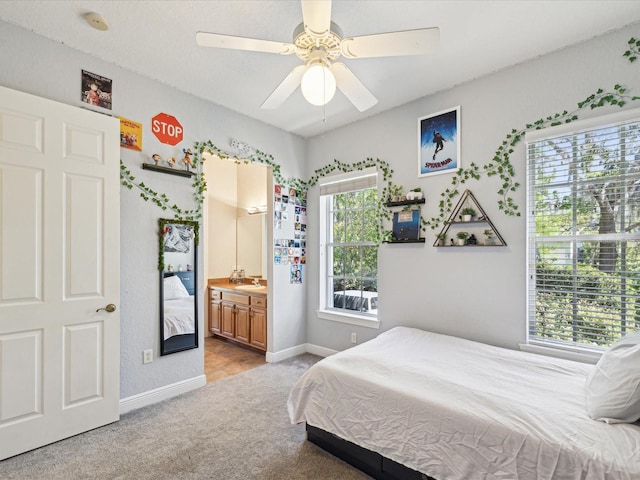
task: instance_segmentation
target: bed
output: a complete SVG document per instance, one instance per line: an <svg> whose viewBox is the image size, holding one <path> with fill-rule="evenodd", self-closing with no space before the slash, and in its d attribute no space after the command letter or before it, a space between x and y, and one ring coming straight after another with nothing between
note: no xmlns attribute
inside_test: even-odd
<svg viewBox="0 0 640 480"><path fill-rule="evenodd" d="M163 313L164 317L163 332L164 340L181 335L193 335L195 331L194 281L193 271L187 272L165 272L163 284Z"/></svg>
<svg viewBox="0 0 640 480"><path fill-rule="evenodd" d="M396 327L367 342L324 359L310 368L291 389L287 405L292 423L307 422L308 439L355 465L376 478L434 478L438 480L499 479L531 480L536 479L627 480L640 479L640 425L636 423L607 423L590 418L585 403L585 386L595 366L495 347L458 338L405 327Z"/></svg>

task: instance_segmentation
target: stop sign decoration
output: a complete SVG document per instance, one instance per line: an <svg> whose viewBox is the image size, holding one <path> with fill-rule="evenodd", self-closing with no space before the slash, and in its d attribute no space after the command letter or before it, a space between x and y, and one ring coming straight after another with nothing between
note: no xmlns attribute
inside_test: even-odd
<svg viewBox="0 0 640 480"><path fill-rule="evenodd" d="M179 121L174 117L165 113L160 113L152 118L152 131L161 143L168 144L174 146L183 140L183 128Z"/></svg>

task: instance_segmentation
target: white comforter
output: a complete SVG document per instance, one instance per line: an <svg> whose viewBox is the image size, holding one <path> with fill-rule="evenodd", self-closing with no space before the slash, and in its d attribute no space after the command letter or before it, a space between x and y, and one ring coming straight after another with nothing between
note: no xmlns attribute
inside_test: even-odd
<svg viewBox="0 0 640 480"><path fill-rule="evenodd" d="M195 333L194 311L194 296L189 297L169 300L165 300L164 305L164 338L165 340L175 335L187 334L191 334Z"/></svg>
<svg viewBox="0 0 640 480"><path fill-rule="evenodd" d="M288 407L292 423L306 422L440 480L500 479L547 480L640 480L640 424L607 424L590 419L586 414L584 386L586 377L592 366L492 346L404 327L397 327L368 342L322 360L307 371L290 392Z"/></svg>

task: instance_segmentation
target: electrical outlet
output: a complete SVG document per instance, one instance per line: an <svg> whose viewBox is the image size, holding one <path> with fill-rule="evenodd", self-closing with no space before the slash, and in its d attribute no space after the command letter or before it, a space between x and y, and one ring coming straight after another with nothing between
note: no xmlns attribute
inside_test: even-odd
<svg viewBox="0 0 640 480"><path fill-rule="evenodd" d="M351 335L351 343L356 344L357 342L357 334L354 332L352 332Z"/></svg>
<svg viewBox="0 0 640 480"><path fill-rule="evenodd" d="M143 350L143 362L144 364L151 363L153 360L153 349Z"/></svg>

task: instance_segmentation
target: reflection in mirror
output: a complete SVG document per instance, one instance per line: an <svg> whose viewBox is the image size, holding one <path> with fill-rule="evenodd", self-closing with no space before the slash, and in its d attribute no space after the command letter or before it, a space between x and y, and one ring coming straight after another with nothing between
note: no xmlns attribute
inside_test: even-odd
<svg viewBox="0 0 640 480"><path fill-rule="evenodd" d="M197 266L198 223L194 221L167 219L159 219L159 260L158 264L160 272L160 354L164 355L198 347L197 306Z"/></svg>
<svg viewBox="0 0 640 480"><path fill-rule="evenodd" d="M266 215L262 214L239 216L236 222L237 233L236 242L236 265L241 266L244 271L246 276L266 278L266 254L265 256L266 245L264 241L266 224Z"/></svg>

